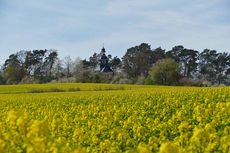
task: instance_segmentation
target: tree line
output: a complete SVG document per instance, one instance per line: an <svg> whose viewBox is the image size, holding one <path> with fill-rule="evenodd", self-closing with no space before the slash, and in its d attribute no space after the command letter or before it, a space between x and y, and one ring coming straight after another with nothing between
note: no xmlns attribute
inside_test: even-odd
<svg viewBox="0 0 230 153"><path fill-rule="evenodd" d="M188 49L180 45L174 47L170 50L166 51L160 47L152 49L150 45L146 43L142 43L142 44L129 48L121 59L116 56L114 57L108 54L109 61L109 65L113 71L113 73L106 73L106 74L98 72L98 67L101 54L95 53L87 59L80 60L80 58L73 60L68 56L63 59L59 59L57 50L46 50L20 51L9 56L9 57L4 63L1 69L0 76L0 84L38 83L59 82L84 82L107 83L118 83L141 84L175 85L194 85L199 86L222 85L230 85L230 54L226 52L218 52L215 50L205 49L200 52L193 49Z"/></svg>

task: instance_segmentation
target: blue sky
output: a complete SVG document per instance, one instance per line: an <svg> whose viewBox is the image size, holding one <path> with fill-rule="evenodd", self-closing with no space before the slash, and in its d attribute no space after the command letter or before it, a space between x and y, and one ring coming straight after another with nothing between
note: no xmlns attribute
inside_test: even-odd
<svg viewBox="0 0 230 153"><path fill-rule="evenodd" d="M107 0L0 0L0 63L3 63L6 58L11 54L21 50L48 49L57 49L61 58L70 55L73 59L77 57L87 58L95 52L99 52L104 42L108 54L121 57L123 56L128 48L138 45L143 42L149 43L153 49L160 46L164 49L168 50L177 45L182 45L187 48L191 48L201 51L206 48L213 49L222 52L230 52L230 0L195 0L191 1L183 0Z"/></svg>

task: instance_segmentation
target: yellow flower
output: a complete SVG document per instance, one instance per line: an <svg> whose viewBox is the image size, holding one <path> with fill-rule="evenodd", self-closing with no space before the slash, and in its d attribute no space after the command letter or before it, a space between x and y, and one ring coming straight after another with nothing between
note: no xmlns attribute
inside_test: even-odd
<svg viewBox="0 0 230 153"><path fill-rule="evenodd" d="M179 149L176 145L171 142L166 142L162 144L161 143L160 152L158 153L180 153Z"/></svg>
<svg viewBox="0 0 230 153"><path fill-rule="evenodd" d="M98 137L97 136L93 136L92 139L93 144L95 145L99 143L100 141Z"/></svg>
<svg viewBox="0 0 230 153"><path fill-rule="evenodd" d="M10 110L12 111L9 111L7 118L7 120L5 120L11 124L15 123L18 116L16 112L14 110Z"/></svg>
<svg viewBox="0 0 230 153"><path fill-rule="evenodd" d="M138 145L138 147L139 153L152 153L152 147L146 144L141 143L141 144Z"/></svg>

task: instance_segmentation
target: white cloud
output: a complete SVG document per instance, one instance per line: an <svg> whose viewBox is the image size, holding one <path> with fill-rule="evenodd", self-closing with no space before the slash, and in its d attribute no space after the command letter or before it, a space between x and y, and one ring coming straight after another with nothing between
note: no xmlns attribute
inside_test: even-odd
<svg viewBox="0 0 230 153"><path fill-rule="evenodd" d="M152 1L146 0L113 0L105 2L103 6L93 6L93 9L75 7L82 2L70 1L67 2L63 1L46 1L24 0L25 5L18 6L22 11L24 7L30 10L34 10L39 22L46 22L40 26L24 20L29 17L25 17L23 13L21 17L24 21L19 21L23 26L14 26L13 33L8 29L4 36L0 37L1 44L4 44L2 48L6 51L6 46L15 51L19 49L36 49L51 48L58 49L62 57L67 55L84 57L88 57L95 52L99 52L103 43L105 43L106 47L113 56L123 56L127 48L137 45L143 42L151 44L153 48L160 47L168 49L174 46L180 44L186 47L201 50L205 48L215 49L221 51L225 51L229 49L230 35L230 20L226 17L230 15L230 11L222 6L228 0L214 0L210 1L206 0L202 1L198 0L191 1L175 0L156 0ZM21 0L8 0L16 6L21 4ZM68 38L68 33L79 33L82 35L77 35L72 38ZM14 14L10 18L9 23L16 23L12 20L19 18ZM29 27L24 29L24 22ZM39 16L40 12L45 14ZM9 28L5 25L4 29ZM100 29L102 32L98 32Z"/></svg>
<svg viewBox="0 0 230 153"><path fill-rule="evenodd" d="M198 0L190 2L186 2L189 4L183 4L181 0L171 1L154 1L150 2L146 0L141 1L135 0L134 1L128 0L118 0L116 1L112 1L107 7L108 15L115 16L119 16L140 17L140 21L128 28L133 29L141 31L149 32L149 34L146 34L146 38L150 38L154 41L162 42L162 44L168 44L164 42L170 42L174 41L182 44L185 43L190 46L198 47L200 51L204 46L209 47L214 47L217 43L219 44L218 48L225 48L229 45L225 43L229 40L229 29L230 23L221 23L216 21L226 15L226 9L216 7L225 1L219 1L216 0L212 1L200 1ZM173 5L174 2L177 5ZM211 42L213 44L208 44ZM217 38L219 39L212 39Z"/></svg>
<svg viewBox="0 0 230 153"><path fill-rule="evenodd" d="M147 7L152 7L152 8L164 3L165 3L165 0L156 0L152 1L146 0L113 0L108 3L105 9L107 15L114 16L127 16L131 15L132 16L139 15L140 11L142 11Z"/></svg>

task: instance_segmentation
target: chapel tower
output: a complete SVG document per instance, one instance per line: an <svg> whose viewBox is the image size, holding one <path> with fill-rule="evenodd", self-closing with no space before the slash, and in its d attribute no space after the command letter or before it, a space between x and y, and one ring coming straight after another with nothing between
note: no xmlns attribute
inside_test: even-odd
<svg viewBox="0 0 230 153"><path fill-rule="evenodd" d="M103 48L101 50L101 57L99 61L100 63L100 72L105 72L103 73L112 72L112 70L109 65L109 60L105 53L106 51L103 45Z"/></svg>

